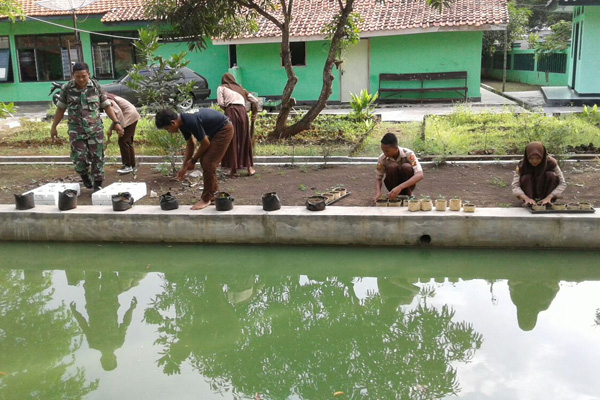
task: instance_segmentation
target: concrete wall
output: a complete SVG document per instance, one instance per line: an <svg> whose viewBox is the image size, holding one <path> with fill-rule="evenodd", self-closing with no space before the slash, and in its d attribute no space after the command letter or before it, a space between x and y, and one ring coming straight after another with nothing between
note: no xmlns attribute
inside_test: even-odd
<svg viewBox="0 0 600 400"><path fill-rule="evenodd" d="M379 86L379 73L403 73L468 71L468 98L477 98L481 97L480 90L482 32L472 32L447 32L370 38L370 82L371 92L376 92ZM434 93L437 98L442 93Z"/></svg>
<svg viewBox="0 0 600 400"><path fill-rule="evenodd" d="M493 247L522 247L600 249L599 214L560 214L534 215L521 208L483 208L472 214L462 212L408 212L406 208L347 207L330 207L321 212L311 212L302 207L284 207L279 211L267 213L258 206L239 206L228 212L218 212L213 207L192 213L187 205L174 211L164 212L157 206L137 206L125 212L113 212L109 206L81 206L71 211L61 212L55 206L38 206L31 210L19 211L12 205L0 205L0 240L7 241L175 242L188 243L233 243L392 246Z"/></svg>

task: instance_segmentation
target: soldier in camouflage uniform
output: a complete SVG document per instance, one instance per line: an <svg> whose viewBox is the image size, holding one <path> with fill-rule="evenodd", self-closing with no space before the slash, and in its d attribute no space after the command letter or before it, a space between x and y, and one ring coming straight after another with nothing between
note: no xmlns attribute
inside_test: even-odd
<svg viewBox="0 0 600 400"><path fill-rule="evenodd" d="M101 109L105 110L107 114L115 124L115 129L122 136L123 130L104 91L97 82L90 79L89 68L86 63L74 63L72 79L63 86L58 99L56 112L51 129L51 137L53 141L57 135L56 127L63 117L66 109L68 112L68 132L71 149L71 158L75 170L82 178L83 184L88 188L93 188L95 192L101 188L104 177L104 136L103 125L100 117Z"/></svg>

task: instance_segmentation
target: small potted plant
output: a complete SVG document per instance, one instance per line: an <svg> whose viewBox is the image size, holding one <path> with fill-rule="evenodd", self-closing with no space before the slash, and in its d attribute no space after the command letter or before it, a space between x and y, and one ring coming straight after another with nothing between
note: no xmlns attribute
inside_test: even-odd
<svg viewBox="0 0 600 400"><path fill-rule="evenodd" d="M417 199L411 196L408 201L408 211L414 212L419 211L420 211L420 201Z"/></svg>
<svg viewBox="0 0 600 400"><path fill-rule="evenodd" d="M464 201L466 202L463 205L463 211L466 212L472 213L475 212L476 207L475 204L468 201Z"/></svg>
<svg viewBox="0 0 600 400"><path fill-rule="evenodd" d="M388 206L391 207L401 207L403 202L403 200L401 197L397 196L392 200L389 200L388 202Z"/></svg>
<svg viewBox="0 0 600 400"><path fill-rule="evenodd" d="M579 203L580 209L581 210L591 210L593 206L591 203L583 201Z"/></svg>
<svg viewBox="0 0 600 400"><path fill-rule="evenodd" d="M387 196L383 195L381 195L376 201L375 205L377 206L375 207L387 207L388 205L388 200Z"/></svg>
<svg viewBox="0 0 600 400"><path fill-rule="evenodd" d="M326 207L326 198L323 196L312 196L307 198L306 203L306 208L311 211L320 211L325 209Z"/></svg>
<svg viewBox="0 0 600 400"><path fill-rule="evenodd" d="M445 211L447 206L447 202L445 198L445 197L440 194L438 198L436 199L435 203L435 207L436 211Z"/></svg>
<svg viewBox="0 0 600 400"><path fill-rule="evenodd" d="M535 211L546 211L547 209L547 207L544 203L543 205L539 199L535 199L536 203L531 206L532 210Z"/></svg>
<svg viewBox="0 0 600 400"><path fill-rule="evenodd" d="M580 203L576 202L570 202L566 204L567 211L568 210L580 210L581 208Z"/></svg>
<svg viewBox="0 0 600 400"><path fill-rule="evenodd" d="M556 202L551 205L552 210L558 211L562 211L566 209L566 204L561 202Z"/></svg>
<svg viewBox="0 0 600 400"><path fill-rule="evenodd" d="M462 203L461 199L455 196L449 200L449 207L450 211L460 211L462 204Z"/></svg>
<svg viewBox="0 0 600 400"><path fill-rule="evenodd" d="M422 195L420 201L420 209L423 211L431 211L433 207L433 203L430 198L430 197L426 195Z"/></svg>
<svg viewBox="0 0 600 400"><path fill-rule="evenodd" d="M335 200L335 194L331 192L323 192L325 193L321 193L320 195L326 198L326 202L329 203L334 200Z"/></svg>
<svg viewBox="0 0 600 400"><path fill-rule="evenodd" d="M332 190L339 192L340 197L342 197L346 195L347 193L347 191L344 185L338 185Z"/></svg>
<svg viewBox="0 0 600 400"><path fill-rule="evenodd" d="M232 209L233 209L233 205L234 199L229 193L225 192L217 192L215 195L215 207L217 211L228 211Z"/></svg>
<svg viewBox="0 0 600 400"><path fill-rule="evenodd" d="M263 210L266 211L272 211L279 210L281 207L281 202L276 192L271 192L263 194L262 199Z"/></svg>

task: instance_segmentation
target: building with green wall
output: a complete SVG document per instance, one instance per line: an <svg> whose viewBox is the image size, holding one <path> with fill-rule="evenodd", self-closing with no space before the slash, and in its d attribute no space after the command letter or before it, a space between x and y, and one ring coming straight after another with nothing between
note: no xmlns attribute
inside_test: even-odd
<svg viewBox="0 0 600 400"><path fill-rule="evenodd" d="M568 79L568 85L581 95L600 95L600 79L598 79L598 73L600 70L600 47L598 39L600 36L600 1L588 2L584 5L571 7L573 10L572 34L570 60L569 64L570 72Z"/></svg>
<svg viewBox="0 0 600 400"><path fill-rule="evenodd" d="M348 50L342 57L343 63L333 70L334 82L330 102L347 102L350 94L366 88L371 94L378 90L380 73L402 73L468 71L468 92L470 100L479 100L480 92L482 30L505 29L508 19L506 0L457 0L441 12L429 8L424 0L390 0L383 2L372 0L356 0L355 11L362 16L360 43ZM51 12L36 6L32 0L20 0L28 19L12 23L6 19L0 19L0 102L18 102L49 101L50 81L68 79L68 60L78 58L77 51L90 66L93 74L102 83L111 82L125 73L131 63L137 62L133 44L138 29L148 25L143 16L143 0L100 0L77 11L77 27L80 31L80 45L75 39L72 19L68 12ZM287 79L281 61L279 32L267 21L259 21L259 31L229 41L213 40L204 51L188 53L189 67L206 78L214 96L222 74L231 71L246 89L263 97L275 98L281 95ZM294 22L290 28L292 59L298 80L293 95L298 102L312 102L318 98L322 85L323 68L329 48L322 31L326 18L315 18L315 8L323 15L333 16L335 3L328 0L297 0L294 4ZM165 56L187 50L187 43L164 43L158 53Z"/></svg>

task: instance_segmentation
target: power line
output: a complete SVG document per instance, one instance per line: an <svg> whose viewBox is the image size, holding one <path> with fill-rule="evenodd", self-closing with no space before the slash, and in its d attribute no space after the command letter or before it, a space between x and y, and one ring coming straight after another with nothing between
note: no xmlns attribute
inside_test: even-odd
<svg viewBox="0 0 600 400"><path fill-rule="evenodd" d="M108 37L112 38L125 39L136 40L140 39L136 37L130 37L114 35L97 32L94 32L86 30L67 26L49 21L34 17L25 15L25 18L44 23L55 26L61 27L69 30L81 32Z"/></svg>

